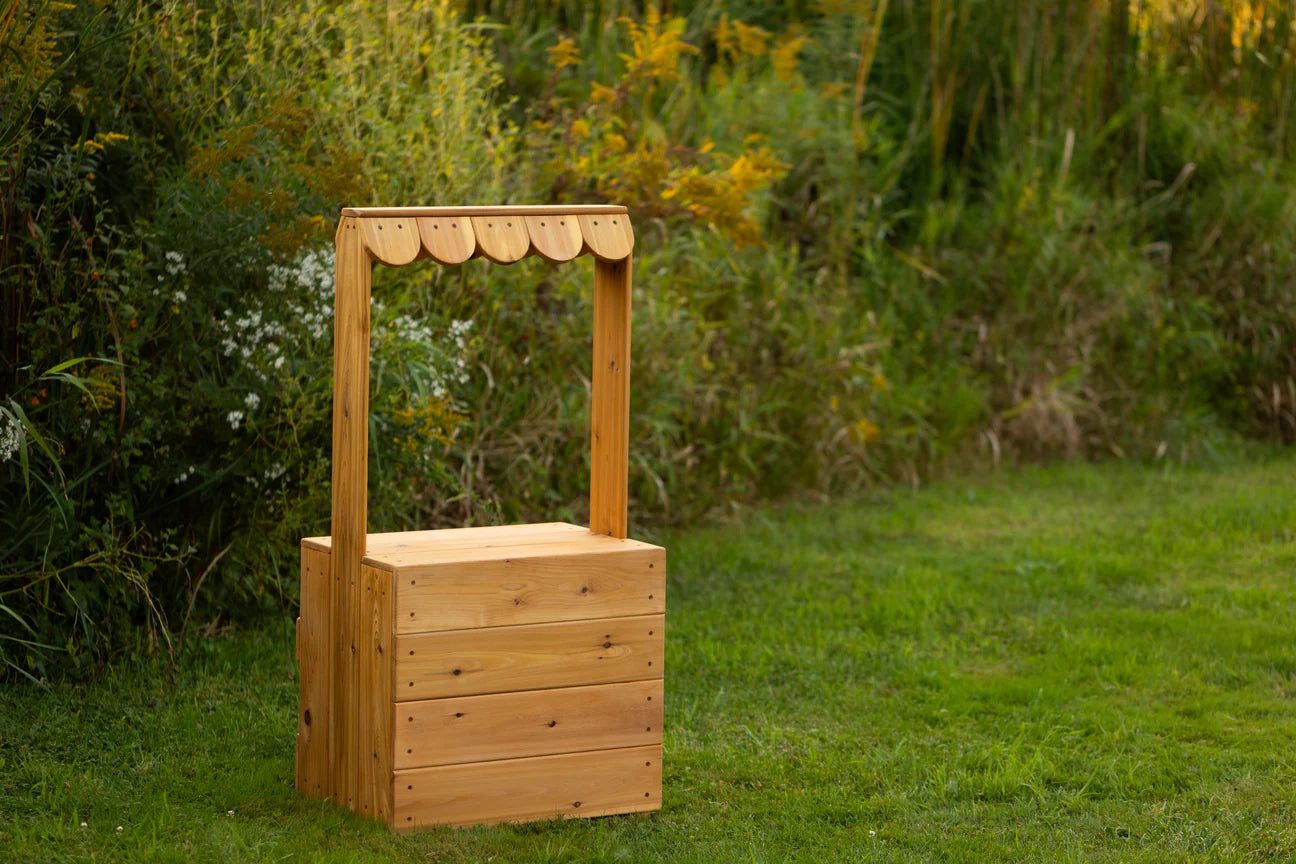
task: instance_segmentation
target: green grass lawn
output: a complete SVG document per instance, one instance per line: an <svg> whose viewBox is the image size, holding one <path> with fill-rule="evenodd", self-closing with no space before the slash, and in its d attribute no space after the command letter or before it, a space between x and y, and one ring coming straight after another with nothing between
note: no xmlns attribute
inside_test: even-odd
<svg viewBox="0 0 1296 864"><path fill-rule="evenodd" d="M89 686L10 686L0 692L0 860L603 861L1296 861L1296 453L1265 453L1206 469L1075 465L1036 469L824 506L790 506L749 513L736 524L671 537L664 810L651 815L396 835L324 804L299 798L292 789L296 690L288 624L200 644L172 670L159 663L118 669Z"/></svg>

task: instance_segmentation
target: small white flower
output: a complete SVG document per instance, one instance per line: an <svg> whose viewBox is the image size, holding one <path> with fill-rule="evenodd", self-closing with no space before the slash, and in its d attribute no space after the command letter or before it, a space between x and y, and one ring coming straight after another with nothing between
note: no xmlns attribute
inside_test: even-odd
<svg viewBox="0 0 1296 864"><path fill-rule="evenodd" d="M246 395L244 402L250 411L256 409L260 402L260 397L256 392L251 392Z"/></svg>
<svg viewBox="0 0 1296 864"><path fill-rule="evenodd" d="M281 354L274 360L273 365L275 369L280 369L283 365L285 361L285 356Z"/></svg>
<svg viewBox="0 0 1296 864"><path fill-rule="evenodd" d="M84 828L88 827L88 823L85 821L80 822L80 827Z"/></svg>
<svg viewBox="0 0 1296 864"><path fill-rule="evenodd" d="M165 255L165 259L164 263L167 273L173 277L178 277L184 275L187 271L187 266L182 255L178 252L172 251L168 251ZM159 282L162 278L159 274Z"/></svg>
<svg viewBox="0 0 1296 864"><path fill-rule="evenodd" d="M872 829L871 828L868 832L868 836L872 837L876 836L876 831Z"/></svg>
<svg viewBox="0 0 1296 864"><path fill-rule="evenodd" d="M20 448L19 430L16 422L6 414L0 414L0 463L9 461Z"/></svg>
<svg viewBox="0 0 1296 864"><path fill-rule="evenodd" d="M181 289L174 292L173 298L176 303L182 303L186 302L187 298L187 293Z"/></svg>
<svg viewBox="0 0 1296 864"><path fill-rule="evenodd" d="M227 811L227 815L231 817L234 816L235 812L233 809Z"/></svg>
<svg viewBox="0 0 1296 864"><path fill-rule="evenodd" d="M227 420L230 424L233 430L238 430L241 422L244 418L243 411L231 411L227 416Z"/></svg>
<svg viewBox="0 0 1296 864"><path fill-rule="evenodd" d="M120 825L116 827L116 831L118 834L122 833L124 827Z"/></svg>

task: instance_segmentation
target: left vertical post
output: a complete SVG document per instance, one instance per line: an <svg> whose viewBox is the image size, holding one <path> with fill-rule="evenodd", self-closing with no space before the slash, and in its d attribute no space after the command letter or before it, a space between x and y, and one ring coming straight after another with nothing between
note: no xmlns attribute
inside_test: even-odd
<svg viewBox="0 0 1296 864"><path fill-rule="evenodd" d="M361 561L365 553L367 526L367 456L371 277L373 264L356 217L343 217L335 234L336 250L331 516L330 596L329 768L336 802L356 811L362 799L358 716L362 700L359 690L360 665L357 653L359 636L364 631L363 612L358 594L362 593Z"/></svg>

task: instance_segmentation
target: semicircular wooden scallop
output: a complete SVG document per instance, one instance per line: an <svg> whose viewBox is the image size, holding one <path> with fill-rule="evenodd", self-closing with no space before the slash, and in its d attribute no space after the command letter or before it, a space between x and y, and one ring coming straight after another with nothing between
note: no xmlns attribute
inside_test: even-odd
<svg viewBox="0 0 1296 864"><path fill-rule="evenodd" d="M374 258L389 266L401 266L411 263L420 252L419 230L414 219L407 217L396 217L380 218L366 217L358 219L366 246Z"/></svg>
<svg viewBox="0 0 1296 864"><path fill-rule="evenodd" d="M631 253L634 243L634 236L628 214L599 214L597 215L580 215L578 219L585 245L599 259L609 261L618 261L624 259Z"/></svg>
<svg viewBox="0 0 1296 864"><path fill-rule="evenodd" d="M582 252L583 240L581 228L575 216L565 215L552 215L526 216L525 221L532 247L536 253L546 260L555 263L560 263L572 260Z"/></svg>
<svg viewBox="0 0 1296 864"><path fill-rule="evenodd" d="M476 240L470 217L417 217L417 223L423 246L429 256L440 264L453 265L462 263L472 257L476 250Z"/></svg>
<svg viewBox="0 0 1296 864"><path fill-rule="evenodd" d="M526 257L530 250L530 240L524 220L521 215L507 215L503 216L473 216L471 219L478 249L484 257L496 263L509 264Z"/></svg>

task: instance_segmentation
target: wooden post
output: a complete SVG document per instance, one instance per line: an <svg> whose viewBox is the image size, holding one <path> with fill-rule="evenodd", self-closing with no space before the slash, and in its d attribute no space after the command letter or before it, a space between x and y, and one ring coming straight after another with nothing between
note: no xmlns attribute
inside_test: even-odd
<svg viewBox="0 0 1296 864"><path fill-rule="evenodd" d="M618 538L626 538L628 526L628 481L632 258L628 253L621 261L596 260L594 286L593 366L592 381L590 531Z"/></svg>
<svg viewBox="0 0 1296 864"><path fill-rule="evenodd" d="M362 608L357 600L361 561L365 552L367 513L367 449L369 370L371 258L355 218L342 218L336 236L336 272L334 328L334 376L332 474L331 628L329 636L333 660L329 689L329 761L335 801L357 810L360 772L357 713L364 698L359 689L358 634L363 633Z"/></svg>

